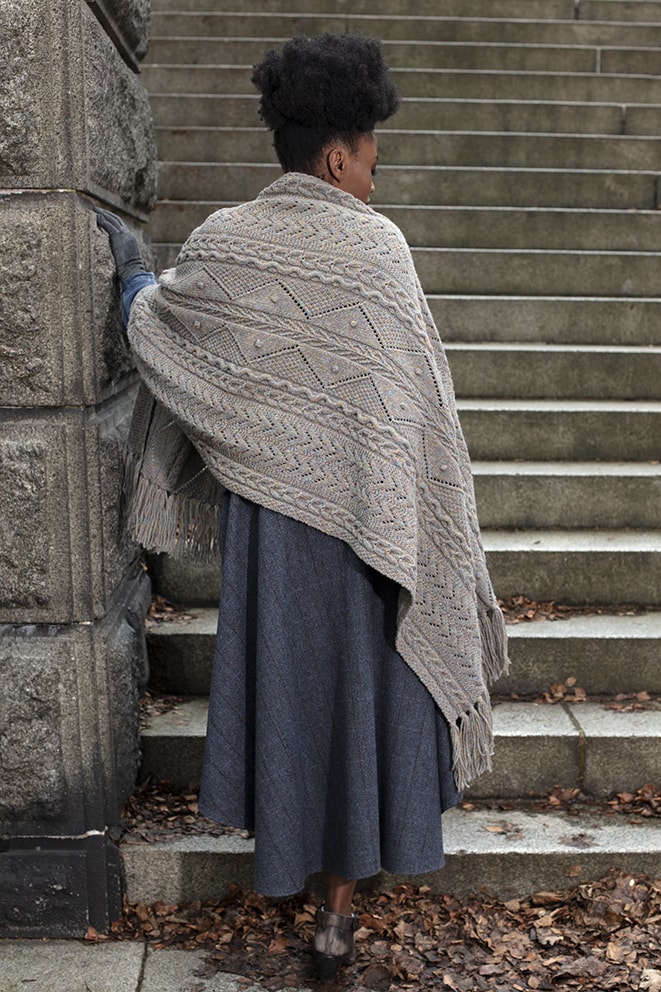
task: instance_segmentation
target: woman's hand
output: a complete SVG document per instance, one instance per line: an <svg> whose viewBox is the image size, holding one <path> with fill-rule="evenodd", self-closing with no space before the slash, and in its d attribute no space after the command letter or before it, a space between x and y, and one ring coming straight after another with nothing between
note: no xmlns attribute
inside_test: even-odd
<svg viewBox="0 0 661 992"><path fill-rule="evenodd" d="M110 211L96 206L94 208L97 215L97 223L100 228L106 231L109 236L111 249L114 256L117 270L120 281L123 284L134 275L147 271L142 260L139 244L134 236L120 218Z"/></svg>

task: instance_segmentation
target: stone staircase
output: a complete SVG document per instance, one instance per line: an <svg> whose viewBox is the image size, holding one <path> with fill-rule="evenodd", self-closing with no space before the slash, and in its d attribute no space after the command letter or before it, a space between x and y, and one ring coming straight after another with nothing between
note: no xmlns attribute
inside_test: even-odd
<svg viewBox="0 0 661 992"><path fill-rule="evenodd" d="M635 604L653 608L635 615L613 613L510 626L512 670L497 688L495 767L468 792L477 808L450 811L444 818L448 866L429 883L457 893L487 885L502 893L522 893L598 876L611 866L658 875L661 849L660 820L553 813L529 807L530 794L575 787L596 799L661 781L661 709L607 708L617 693L661 694L661 214L661 3L654 0L426 0L243 0L241 13L226 11L232 0L172 0L154 0L152 49L144 73L156 120L161 161L160 200L150 228L161 267L171 263L188 232L217 206L250 198L280 173L249 82L250 66L270 46L296 33L354 30L380 35L404 99L400 113L380 131L380 165L373 205L393 219L405 233L448 352L474 468L478 508L496 593L576 604ZM158 591L194 614L187 624L162 624L149 631L153 690L186 697L174 710L153 719L143 735L143 771L184 786L199 779L219 580L214 569L182 567L157 557L151 566ZM231 879L250 885L251 842L238 837L193 837L153 845L125 844L123 853L129 898L174 900L219 895ZM530 699L572 676L590 701L539 706Z"/></svg>

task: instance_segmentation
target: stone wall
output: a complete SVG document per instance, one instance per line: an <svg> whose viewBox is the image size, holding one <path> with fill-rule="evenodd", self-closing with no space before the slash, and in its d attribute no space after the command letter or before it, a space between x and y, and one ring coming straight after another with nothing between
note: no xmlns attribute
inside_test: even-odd
<svg viewBox="0 0 661 992"><path fill-rule="evenodd" d="M121 913L121 886L116 836L122 802L133 786L139 762L138 693L147 675L143 623L150 588L135 547L125 538L120 513L121 461L137 381L120 320L118 288L107 236L95 225L94 202L119 210L138 233L155 201L156 153L148 99L135 71L148 46L149 0L2 0L0 7L0 197L2 232L0 239L0 679L0 936L81 936L90 925L102 931Z"/></svg>

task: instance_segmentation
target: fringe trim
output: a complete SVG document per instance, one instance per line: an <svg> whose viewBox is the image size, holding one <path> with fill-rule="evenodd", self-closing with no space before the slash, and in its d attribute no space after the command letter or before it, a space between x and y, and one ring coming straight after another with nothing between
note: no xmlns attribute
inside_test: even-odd
<svg viewBox="0 0 661 992"><path fill-rule="evenodd" d="M220 507L177 493L170 493L142 474L140 463L129 456L126 463L124 481L124 498L127 511L126 524L130 536L146 550L166 553L175 558L186 558L201 562L212 562L219 558L218 540L220 521Z"/></svg>
<svg viewBox="0 0 661 992"><path fill-rule="evenodd" d="M453 769L457 788L463 790L475 779L492 769L492 758L494 747L491 704L487 688L469 710L460 715L450 727L453 751ZM502 613L497 605L486 607L480 604L479 615L480 629L483 653L482 668L485 681L490 684L507 671L509 664L506 627Z"/></svg>
<svg viewBox="0 0 661 992"><path fill-rule="evenodd" d="M500 608L496 605L484 607L480 602L478 611L482 646L482 672L487 684L491 685L502 675L508 671L509 665L506 625Z"/></svg>
<svg viewBox="0 0 661 992"><path fill-rule="evenodd" d="M493 732L490 700L487 692L478 698L471 709L460 716L454 724L450 724L450 728L453 752L453 768L456 785L459 790L464 790L472 781L492 768L491 757L493 753Z"/></svg>

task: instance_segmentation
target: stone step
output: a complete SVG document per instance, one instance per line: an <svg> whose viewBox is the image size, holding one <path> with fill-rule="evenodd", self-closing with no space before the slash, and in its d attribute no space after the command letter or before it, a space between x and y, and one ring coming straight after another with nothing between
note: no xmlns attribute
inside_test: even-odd
<svg viewBox="0 0 661 992"><path fill-rule="evenodd" d="M511 659L510 672L501 678L493 689L499 693L535 694L546 691L551 684L565 683L568 678L576 678L576 683L590 695L646 692L657 697L661 689L661 667L659 663L659 650L661 643L661 612L650 612L638 615L608 615L576 616L566 620L531 622L508 625L509 654Z"/></svg>
<svg viewBox="0 0 661 992"><path fill-rule="evenodd" d="M538 250L492 249L414 248L412 252L419 277L426 292L434 294L472 294L478 284L482 293L489 295L622 296L643 296L658 297L659 289L658 270L658 255L653 252L598 252L559 250L553 251Z"/></svg>
<svg viewBox="0 0 661 992"><path fill-rule="evenodd" d="M384 41L385 58L392 68L464 69L584 73L627 74L657 76L661 74L661 54L658 49L643 47L615 47L526 44L493 44L486 42L453 42L435 41L427 42L423 41ZM270 48L280 48L289 35L278 37L221 39L152 37L149 57L152 63L190 65L252 65L261 60Z"/></svg>
<svg viewBox="0 0 661 992"><path fill-rule="evenodd" d="M626 107L621 104L520 100L503 101L480 99L451 100L446 98L410 97L403 99L398 114L378 127L380 132L394 128L418 130L423 129L446 131L533 132L537 133L658 135L661 130L661 106ZM152 94L150 100L156 125L168 127L187 127L242 126L259 121L259 95Z"/></svg>
<svg viewBox="0 0 661 992"><path fill-rule="evenodd" d="M659 571L661 535L658 529L638 530L619 529L615 530L541 529L513 531L484 528L483 539L496 592L501 598L523 595L538 601L566 603L580 606L601 605L617 605L625 602L657 608L661 604ZM176 562L164 555L150 556L150 571L155 591L175 603L186 603L196 607L217 605L220 591L220 566Z"/></svg>
<svg viewBox="0 0 661 992"><path fill-rule="evenodd" d="M474 132L409 131L394 129L381 131L379 137L379 157L384 163L417 166L460 166L534 169L615 170L654 171L661 160L661 138L655 136L603 135L582 135ZM165 161L267 163L276 161L272 145L272 135L263 127L157 127L155 131L160 158Z"/></svg>
<svg viewBox="0 0 661 992"><path fill-rule="evenodd" d="M658 463L612 462L498 462L476 461L472 465L480 524L483 528L524 530L541 528L578 529L654 529L658 527L661 502L661 467Z"/></svg>
<svg viewBox="0 0 661 992"><path fill-rule="evenodd" d="M661 16L661 9L657 0L634 0L634 2L621 2L621 0L579 0L578 7L578 15L580 19L590 18L600 20L620 19L644 22L658 22Z"/></svg>
<svg viewBox="0 0 661 992"><path fill-rule="evenodd" d="M652 210L657 209L659 176L655 171L624 171L516 168L486 167L462 168L427 166L400 166L384 164L378 167L378 186L374 203L457 206L558 207L584 209ZM192 201L190 208L179 202L167 202L157 208L173 212L192 209L193 223L200 223L215 207L219 201L247 201L282 173L277 164L242 163L240 169L233 163L185 163L162 160L159 165L159 195L166 201ZM170 234L165 240L175 240Z"/></svg>
<svg viewBox="0 0 661 992"><path fill-rule="evenodd" d="M485 296L555 295L568 297L585 295L635 297L648 296L656 298L658 291L658 256L654 253L544 251L532 249L526 251L487 249L414 248L412 252L421 282L426 293L434 295L445 294L471 295L478 284ZM160 271L174 265L181 243L155 243L156 269Z"/></svg>
<svg viewBox="0 0 661 992"><path fill-rule="evenodd" d="M509 399L520 398L596 400L661 400L661 346L636 347L616 346L611 347L507 343L447 343L447 352L457 393L463 398L487 397Z"/></svg>
<svg viewBox="0 0 661 992"><path fill-rule="evenodd" d="M621 712L596 703L547 705L519 702L501 702L494 705L493 713L496 748L493 770L472 784L465 794L471 798L517 798L549 791L559 784L568 788L580 788L592 797L601 798L618 791L634 791L646 783L658 781L661 770L661 751L658 746L661 729L661 710ZM175 789L199 782L206 729L208 702L206 698L192 697L167 712L151 718L141 735L142 757L142 776L171 780ZM634 746L622 746L628 741L636 741Z"/></svg>
<svg viewBox="0 0 661 992"><path fill-rule="evenodd" d="M402 230L410 246L425 247L536 249L596 251L654 251L661 242L661 212L654 210L641 211L587 210L558 208L423 206L388 204L380 199L380 174L376 178L377 188L372 198L374 208L388 217ZM150 232L156 241L182 240L212 212L228 204L220 202L193 202L171 200L159 204L151 221Z"/></svg>
<svg viewBox="0 0 661 992"><path fill-rule="evenodd" d="M199 608L217 607L220 595L222 571L220 560L209 563L201 563L185 559L176 560L165 554L148 554L146 556L154 594L159 595L176 604L186 604L186 609L194 607L196 616Z"/></svg>
<svg viewBox="0 0 661 992"><path fill-rule="evenodd" d="M442 870L426 875L423 880L434 890L460 896L486 888L504 899L522 897L541 891L561 890L577 883L600 879L610 868L653 877L658 870L659 826L654 820L632 825L625 817L612 819L585 815L578 819L563 814L535 813L519 810L495 811L454 809L443 815L443 836L446 865ZM233 882L247 889L252 887L254 841L228 835L224 837L186 837L157 844L123 842L121 849L129 901L149 904L159 900L170 903L223 898ZM381 873L372 884L387 891L406 879ZM415 884L421 884L420 876L410 879Z"/></svg>
<svg viewBox="0 0 661 992"><path fill-rule="evenodd" d="M468 342L522 342L576 345L658 345L661 322L661 299L600 297L496 296L477 295L451 296L428 295L428 302L445 344L453 341Z"/></svg>
<svg viewBox="0 0 661 992"><path fill-rule="evenodd" d="M661 89L661 79L648 75L637 76L633 74L607 75L600 73L562 73L553 71L513 72L475 68L469 70L440 68L410 68L393 69L397 87L403 98L426 97L467 100L536 101L579 102L620 103L627 122L630 112L640 105L657 106ZM226 79L234 81L234 87L239 87L239 80L249 80L250 72L248 68L232 70L228 67ZM205 68L193 68L191 84L199 87ZM241 82L241 88L222 90L217 92L252 92L252 84ZM168 79L169 67L163 66L161 79ZM189 92L185 83L177 92ZM207 78L213 84L214 76L211 70ZM203 92L215 92L212 87Z"/></svg>
<svg viewBox="0 0 661 992"><path fill-rule="evenodd" d="M499 694L537 695L571 677L590 696L597 696L647 692L653 696L661 694L661 667L658 663L661 638L661 611L632 615L613 615L573 616L566 620L529 622L508 625L510 670L493 688ZM187 607L186 611L192 618L186 622L156 624L147 630L151 689L167 694L205 696L209 691L215 644L218 613L215 607Z"/></svg>
<svg viewBox="0 0 661 992"><path fill-rule="evenodd" d="M558 208L460 207L393 205L377 202L378 185L375 194L375 207L396 223L402 230L411 246L430 247L534 249L596 251L656 251L661 243L661 213L657 210L642 211L588 210Z"/></svg>
<svg viewBox="0 0 661 992"><path fill-rule="evenodd" d="M615 103L621 106L625 121L636 120L631 115L639 105L655 107L661 102L661 78L645 75L606 75L599 73L521 72L475 69L469 70L438 68L399 68L392 71L402 98L440 98L466 100L536 101L579 102ZM147 61L142 70L142 82L152 94L200 95L204 96L253 95L256 91L251 82L252 64L215 64L205 65L153 64Z"/></svg>
<svg viewBox="0 0 661 992"><path fill-rule="evenodd" d="M519 18L424 15L408 16L390 16L382 12L366 14L259 12L154 12L152 16L152 39L178 39L185 38L205 39L288 38L301 33L310 36L329 31L339 33L347 32L380 37L384 42L414 40L427 44L437 42L530 45L661 48L661 25L630 22L626 17L621 23L574 19L560 20Z"/></svg>
<svg viewBox="0 0 661 992"><path fill-rule="evenodd" d="M463 430L473 459L492 461L530 460L535 461L654 461L658 459L661 440L661 402L649 402L461 399L458 405Z"/></svg>
<svg viewBox="0 0 661 992"><path fill-rule="evenodd" d="M659 0L583 0L577 5L575 0L444 0L443 11L447 16L490 17L517 19L558 20L579 18L606 21L661 22L661 6ZM414 6L416 16L432 15L438 13L438 0L416 0L414 5L408 0L241 0L242 11L270 12L341 13L390 15L410 15ZM235 11L238 4L235 0L153 0L152 11Z"/></svg>
<svg viewBox="0 0 661 992"><path fill-rule="evenodd" d="M536 813L523 809L491 810L455 808L443 814L443 840L446 865L439 871L410 879L415 884L427 883L434 890L459 896L485 889L505 899L527 896L540 891L561 890L580 882L600 879L610 869L657 877L661 830L658 819L633 822L626 816L607 817L582 814L579 818L561 813ZM142 842L136 837L125 838L120 846L128 900L148 904L160 900L169 904L225 897L233 882L247 889L252 887L254 841L237 836L212 837L195 835L157 843ZM373 883L387 892L407 879L381 873Z"/></svg>
<svg viewBox="0 0 661 992"><path fill-rule="evenodd" d="M482 535L492 581L497 593L502 599L522 594L540 602L556 601L579 605L631 603L656 607L661 606L661 530L646 531L610 530L580 531L539 530L531 531L484 530Z"/></svg>

